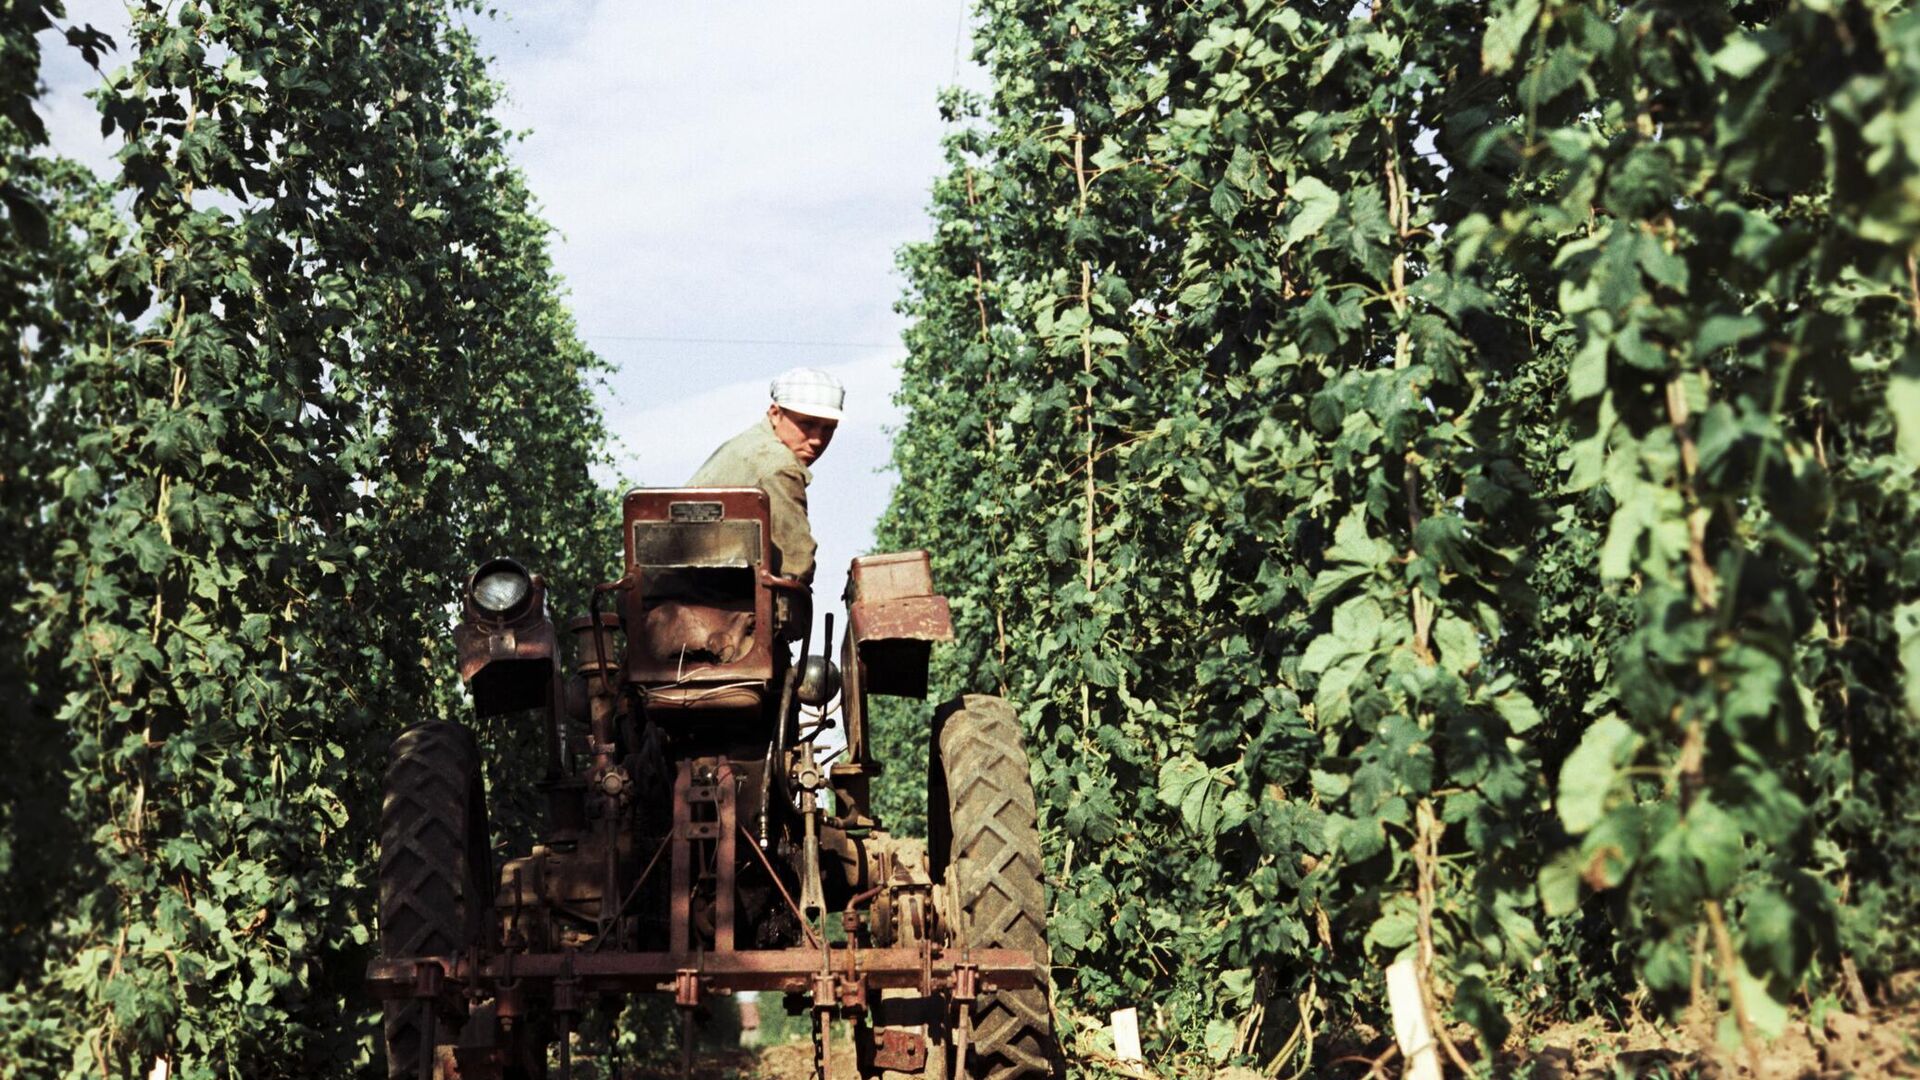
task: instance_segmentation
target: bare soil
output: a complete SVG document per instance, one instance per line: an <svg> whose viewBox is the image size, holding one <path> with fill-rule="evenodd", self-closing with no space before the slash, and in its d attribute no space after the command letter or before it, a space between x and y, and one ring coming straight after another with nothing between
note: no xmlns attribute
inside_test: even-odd
<svg viewBox="0 0 1920 1080"><path fill-rule="evenodd" d="M696 1057L693 1074L694 1080L812 1080L815 1074L812 1042L802 1041L762 1048L703 1054ZM832 1048L831 1072L834 1077L851 1079L855 1074L855 1061L851 1043L841 1038ZM681 1080L678 1067L663 1067L632 1069L624 1074L624 1080Z"/></svg>
<svg viewBox="0 0 1920 1080"><path fill-rule="evenodd" d="M1717 1018L1702 1017L1674 1027L1640 1019L1622 1029L1594 1021L1553 1025L1529 1033L1510 1062L1511 1075L1550 1080L1631 1077L1697 1078L1704 1080L1840 1080L1844 1078L1920 1077L1920 971L1896 976L1882 1002L1863 1013L1827 1010L1815 1026L1805 1014L1789 1022L1785 1033L1751 1055L1743 1048L1729 1050L1715 1038Z"/></svg>
<svg viewBox="0 0 1920 1080"><path fill-rule="evenodd" d="M1531 1080L1614 1080L1618 1078L1667 1078L1673 1080L1873 1080L1877 1078L1920 1078L1920 971L1896 978L1886 1001L1865 1015L1829 1010L1817 1029L1802 1018L1791 1021L1784 1036L1766 1045L1755 1068L1743 1050L1730 1052L1716 1043L1711 1019L1675 1026L1640 1020L1621 1028L1595 1020L1547 1025L1513 1038L1497 1072L1500 1076ZM814 1075L812 1044L802 1041L758 1049L704 1055L696 1061L695 1080L810 1080ZM1314 1075L1335 1078L1377 1077L1396 1080L1404 1067L1389 1044L1376 1055L1350 1053L1317 1058ZM832 1075L850 1079L856 1074L851 1044L843 1036L833 1044ZM631 1072L635 1080L674 1080L680 1073L675 1069ZM1085 1061L1070 1074L1095 1076L1109 1071ZM1472 1046L1468 1031L1457 1033L1463 1048ZM1247 1070L1228 1070L1233 1077L1246 1076Z"/></svg>
<svg viewBox="0 0 1920 1080"><path fill-rule="evenodd" d="M1845 1078L1920 1077L1920 1011L1912 1002L1900 1007L1876 1009L1870 1018L1844 1012L1829 1012L1818 1029L1801 1019L1791 1021L1782 1037L1767 1043L1754 1060L1742 1049L1729 1052L1714 1039L1710 1021L1677 1028L1642 1021L1620 1031L1593 1022L1556 1025L1536 1033L1511 1063L1510 1075L1545 1080L1594 1080L1617 1077L1663 1077L1711 1080L1841 1080Z"/></svg>

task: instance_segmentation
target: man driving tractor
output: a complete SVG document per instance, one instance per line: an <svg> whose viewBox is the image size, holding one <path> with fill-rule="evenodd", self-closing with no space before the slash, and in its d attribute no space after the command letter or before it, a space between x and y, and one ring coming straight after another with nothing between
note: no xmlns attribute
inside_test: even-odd
<svg viewBox="0 0 1920 1080"><path fill-rule="evenodd" d="M934 643L953 640L949 602L936 591L926 550L865 554L849 561L842 636L829 612L815 650L808 599L816 561L805 490L842 414L843 386L824 371L801 367L774 380L767 415L718 449L685 488L633 488L621 498L621 576L591 589L586 612L556 624L541 576L511 557L489 558L467 578L453 644L476 719L537 714L545 731L544 813L535 844L502 849L492 840L481 746L468 725L435 718L411 725L394 741L380 798L380 956L368 965L367 985L382 1002L387 1075L398 1080L529 1080L570 1077L584 1022L610 1030L624 994L669 994L681 1017L682 1076L692 1076L695 1016L711 994L776 991L812 1017L816 1072L827 1078L835 1027L852 1034L854 1071L863 1080L1049 1080L1062 1074L1047 996L1046 901L1031 776L1017 710L1001 698L965 694L934 709L927 726L927 840L893 836L873 810L870 781L882 769L867 733L872 698L925 699ZM829 728L843 736L835 749L819 745Z"/></svg>
<svg viewBox="0 0 1920 1080"><path fill-rule="evenodd" d="M777 376L770 385L771 401L765 416L719 447L687 482L689 487L758 487L768 494L775 573L810 584L814 578L817 545L809 527L806 490L812 479L810 467L827 448L843 415L844 387L833 375L816 367L797 367ZM810 616L809 611L789 612L784 594L776 618L784 636L796 635Z"/></svg>

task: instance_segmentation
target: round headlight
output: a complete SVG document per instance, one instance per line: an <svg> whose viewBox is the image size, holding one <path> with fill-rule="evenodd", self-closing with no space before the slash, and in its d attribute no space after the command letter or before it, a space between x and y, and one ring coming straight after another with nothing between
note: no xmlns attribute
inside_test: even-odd
<svg viewBox="0 0 1920 1080"><path fill-rule="evenodd" d="M508 612L525 601L531 591L531 583L525 572L516 567L509 566L488 570L475 578L472 588L473 601L484 611L497 615Z"/></svg>

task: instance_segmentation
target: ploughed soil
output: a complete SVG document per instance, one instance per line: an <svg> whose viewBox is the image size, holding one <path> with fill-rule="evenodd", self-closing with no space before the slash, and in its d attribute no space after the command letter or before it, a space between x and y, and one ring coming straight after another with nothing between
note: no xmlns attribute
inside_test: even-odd
<svg viewBox="0 0 1920 1080"><path fill-rule="evenodd" d="M1495 1076L1529 1080L1613 1080L1617 1078L1662 1078L1666 1080L1868 1080L1881 1077L1920 1078L1920 971L1895 976L1883 1001L1862 1012L1827 1009L1815 1020L1803 1010L1791 1020L1780 1038L1758 1043L1752 1055L1736 1041L1731 1049L1715 1037L1722 1018L1704 1016L1673 1024L1638 1018L1623 1026L1596 1019L1540 1025L1517 1031L1496 1065ZM1397 1080L1405 1069L1389 1039L1362 1051L1346 1050L1318 1056L1312 1075L1343 1078L1374 1077ZM1453 1032L1455 1043L1471 1061L1477 1057L1471 1031L1463 1027ZM1230 1080L1252 1080L1252 1076L1235 1069ZM1449 1078L1459 1073L1449 1062L1444 1071Z"/></svg>
<svg viewBox="0 0 1920 1080"><path fill-rule="evenodd" d="M703 1054L696 1058L693 1076L697 1080L810 1080L815 1075L812 1042L794 1042L769 1047ZM831 1068L832 1077L850 1080L855 1076L855 1063L851 1043L842 1040L833 1046ZM625 1074L633 1080L680 1080L679 1068L632 1069Z"/></svg>
<svg viewBox="0 0 1920 1080"><path fill-rule="evenodd" d="M758 1071L747 1075L766 1080L807 1080L814 1076L813 1048L811 1042L797 1042L763 1049L758 1060ZM843 1040L833 1047L832 1076L852 1079L856 1075L853 1049L849 1042Z"/></svg>
<svg viewBox="0 0 1920 1080"><path fill-rule="evenodd" d="M1895 976L1882 1002L1857 1013L1832 1008L1814 1016L1803 1011L1790 1020L1782 1037L1760 1045L1752 1055L1743 1046L1731 1050L1714 1037L1720 1020L1704 1017L1676 1025L1661 1025L1642 1019L1620 1028L1593 1022L1554 1025L1531 1033L1515 1055L1513 1075L1549 1080L1627 1077L1699 1078L1705 1080L1836 1080L1841 1078L1920 1077L1920 971Z"/></svg>
<svg viewBox="0 0 1920 1080"><path fill-rule="evenodd" d="M1529 1076L1538 1080L1596 1080L1615 1077L1664 1077L1708 1080L1839 1080L1843 1078L1920 1077L1920 1001L1908 1001L1901 1006L1875 1009L1867 1016L1838 1011L1828 1012L1817 1027L1802 1016L1790 1021L1782 1037L1765 1043L1753 1057L1743 1048L1728 1050L1715 1039L1713 1021L1675 1027L1641 1021L1623 1030L1610 1030L1598 1023L1556 1025L1538 1032L1516 1056L1511 1076Z"/></svg>
<svg viewBox="0 0 1920 1080"><path fill-rule="evenodd" d="M1834 1010L1826 1012L1815 1027L1804 1014L1793 1019L1782 1037L1766 1044L1755 1064L1743 1049L1727 1050L1714 1039L1714 1020L1660 1025L1643 1019L1622 1027L1595 1020L1547 1025L1515 1033L1495 1075L1530 1080L1608 1080L1643 1077L1676 1080L1839 1080L1843 1078L1920 1077L1920 971L1896 977L1886 1001L1863 1014ZM814 1075L812 1043L803 1041L761 1048L703 1054L696 1060L696 1080L810 1080ZM1368 1052L1327 1047L1316 1053L1311 1077L1400 1079L1405 1066L1388 1040ZM1084 1062L1070 1068L1070 1075L1209 1080L1203 1073L1163 1073L1133 1065L1120 1071L1099 1067L1106 1063ZM849 1080L856 1076L851 1044L842 1037L833 1046L832 1076ZM678 1080L676 1068L627 1072L635 1080ZM1210 1080L1265 1080L1250 1069L1226 1069ZM1459 1046L1469 1058L1475 1056L1470 1034L1464 1029L1456 1033ZM1459 1075L1450 1063L1445 1075Z"/></svg>

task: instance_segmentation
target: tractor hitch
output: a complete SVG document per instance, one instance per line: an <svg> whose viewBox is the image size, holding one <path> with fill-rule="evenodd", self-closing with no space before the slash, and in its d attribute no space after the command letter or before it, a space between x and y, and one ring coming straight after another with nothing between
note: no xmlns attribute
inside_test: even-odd
<svg viewBox="0 0 1920 1080"><path fill-rule="evenodd" d="M844 1000L863 989L972 990L976 993L1026 989L1045 984L1045 974L1026 950L893 947L868 949L829 944L825 949L799 948L677 954L667 952L533 953L380 959L369 963L366 982L373 996L383 1000L416 997L420 971L432 971L438 994L498 993L499 987L517 982L543 997L570 977L576 996L610 993L663 992L684 996L694 983L702 995L747 990L815 993L818 978L832 979L834 1001Z"/></svg>

